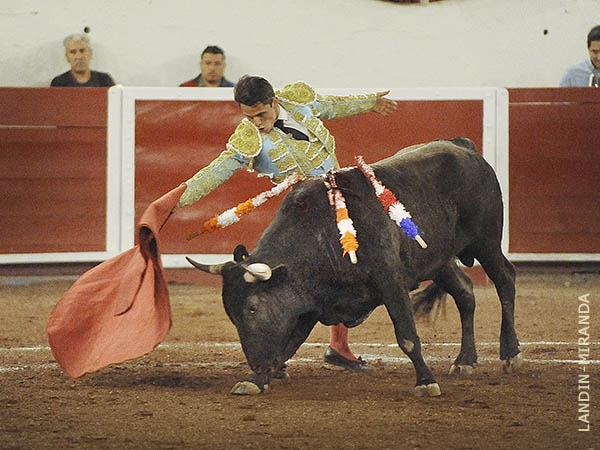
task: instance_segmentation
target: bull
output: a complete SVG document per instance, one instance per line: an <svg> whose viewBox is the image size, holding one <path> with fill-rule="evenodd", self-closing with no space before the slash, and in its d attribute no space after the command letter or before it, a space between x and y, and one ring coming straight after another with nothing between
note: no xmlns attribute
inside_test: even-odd
<svg viewBox="0 0 600 450"><path fill-rule="evenodd" d="M196 268L223 276L222 294L225 311L237 329L242 347L252 372L246 383L262 391L306 339L317 322L327 325L342 323L349 327L356 326L378 306L384 305L392 321L398 345L412 362L416 373L416 395L440 396L440 388L423 358L410 293L426 280L434 281L420 297L448 292L454 299L461 319L462 335L460 350L450 369L450 373L470 373L477 360L474 333L475 300L472 281L457 264L457 259L467 266L472 266L476 258L494 284L501 303L500 359L506 373L516 370L522 363L514 322L515 268L502 252L503 205L500 187L493 169L477 152L472 142L464 138L440 140L410 147L372 165L375 175L405 206L428 243L427 248L422 248L405 234L389 217L377 198L371 185L358 168L342 169L336 173L337 184L344 194L359 242L357 265L343 258L334 213L328 201L327 188L322 177L313 177L299 183L285 198L275 216L260 238L250 255L242 245L234 251L234 261L207 266L187 258Z"/></svg>

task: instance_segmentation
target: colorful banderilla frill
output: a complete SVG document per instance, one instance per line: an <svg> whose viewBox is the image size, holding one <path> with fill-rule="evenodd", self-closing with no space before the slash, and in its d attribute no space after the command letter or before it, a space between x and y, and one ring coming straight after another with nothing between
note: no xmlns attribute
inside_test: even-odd
<svg viewBox="0 0 600 450"><path fill-rule="evenodd" d="M427 248L427 244L419 234L419 230L416 224L412 221L410 212L408 212L402 203L398 201L394 193L384 186L376 177L373 170L369 165L365 163L363 157L359 155L355 158L359 168L371 183L380 202L392 220L399 226L400 226L407 236L417 241L422 248Z"/></svg>
<svg viewBox="0 0 600 450"><path fill-rule="evenodd" d="M261 193L254 197L206 221L203 225L201 230L190 235L187 239L190 240L198 236L203 233L226 227L239 221L242 216L251 212L271 198L277 196L290 187L300 181L300 176L295 173L287 177L280 183L269 190Z"/></svg>
<svg viewBox="0 0 600 450"><path fill-rule="evenodd" d="M327 180L325 183L328 189L328 197L330 205L335 208L337 226L340 234L339 240L343 250L343 256L348 254L353 265L357 263L356 251L359 246L356 236L356 231L350 218L343 194L336 184L334 175L331 171L327 173Z"/></svg>

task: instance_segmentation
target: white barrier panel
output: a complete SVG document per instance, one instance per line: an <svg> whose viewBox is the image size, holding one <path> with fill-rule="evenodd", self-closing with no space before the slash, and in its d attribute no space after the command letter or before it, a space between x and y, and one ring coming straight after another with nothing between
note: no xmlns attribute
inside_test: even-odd
<svg viewBox="0 0 600 450"><path fill-rule="evenodd" d="M135 217L134 203L135 199L135 103L139 100L166 100L231 101L233 97L232 88L204 89L120 87L121 93L121 129L116 124L109 127L109 132L121 133L120 138L110 138L111 143L121 142L122 167L121 190L121 249L125 250L134 245ZM399 101L436 101L459 100L481 100L483 104L483 146L482 151L485 158L498 172L506 206L508 202L508 94L507 89L495 88L423 88L411 89L399 88L393 89L387 97ZM190 256L209 263L230 260L232 255L200 255L164 254L163 263L166 268L189 268L189 263L185 260L185 256ZM343 95L382 91L387 89L317 89L316 91L325 95ZM508 233L506 229L503 241L503 248L507 252L508 240ZM505 223L508 223L508 208L505 208Z"/></svg>

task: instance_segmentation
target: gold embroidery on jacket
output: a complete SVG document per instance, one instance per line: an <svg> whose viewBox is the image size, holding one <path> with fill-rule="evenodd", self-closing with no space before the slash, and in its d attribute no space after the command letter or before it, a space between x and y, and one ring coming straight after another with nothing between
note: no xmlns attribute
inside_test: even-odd
<svg viewBox="0 0 600 450"><path fill-rule="evenodd" d="M304 177L322 165L328 158L332 159L335 168L340 168L335 154L336 146L335 139L320 119L331 119L359 114L372 110L376 101L376 95L323 96L318 94L306 83L300 81L286 86L277 93L281 104L293 119L305 126L309 135L309 141L298 141L292 138L284 137L277 132L269 134L275 147L269 151L268 156L277 167L280 173L272 177L272 182L279 183L294 170ZM254 158L260 153L263 147L263 140L259 130L245 117L231 136L224 151L211 163L186 182L188 186L179 202L180 206L191 204L203 197L220 185L244 164L238 157L243 156L249 170L253 169ZM306 115L306 108L310 108L310 114Z"/></svg>
<svg viewBox="0 0 600 450"><path fill-rule="evenodd" d="M333 96L326 96L318 95L317 97L321 108L321 117L325 119L341 118L364 113L372 110L376 102L376 94L365 94L363 95Z"/></svg>
<svg viewBox="0 0 600 450"><path fill-rule="evenodd" d="M232 174L242 166L242 162L237 161L234 157L236 153L233 149L227 149L208 165L195 174L193 177L186 181L187 186L186 190L179 200L179 206L183 206L191 204L202 198L215 189L225 181L230 178Z"/></svg>
<svg viewBox="0 0 600 450"><path fill-rule="evenodd" d="M280 175L274 179L276 183L295 170L302 176L306 176L323 164L329 155L327 151L323 151L323 146L319 141L312 142L285 137L282 137L276 132L270 135L271 140L275 147L269 150L269 157L273 163L277 166Z"/></svg>
<svg viewBox="0 0 600 450"><path fill-rule="evenodd" d="M317 95L310 85L304 82L300 81L286 85L283 89L276 92L277 97L291 104L298 105L307 105L314 102L317 99Z"/></svg>
<svg viewBox="0 0 600 450"><path fill-rule="evenodd" d="M258 155L262 148L262 139L258 128L250 121L246 118L244 118L230 137L226 147L246 157L253 157Z"/></svg>

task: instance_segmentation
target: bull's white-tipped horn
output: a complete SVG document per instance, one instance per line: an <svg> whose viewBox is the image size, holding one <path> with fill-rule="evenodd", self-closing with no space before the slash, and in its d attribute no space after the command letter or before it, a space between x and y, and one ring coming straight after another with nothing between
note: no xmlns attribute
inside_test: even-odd
<svg viewBox="0 0 600 450"><path fill-rule="evenodd" d="M214 264L208 265L200 263L188 257L186 257L187 261L196 268L205 272L213 274L221 274L222 268L228 263Z"/></svg>
<svg viewBox="0 0 600 450"><path fill-rule="evenodd" d="M266 264L262 263L253 263L245 267L246 272L244 275L244 279L248 282L265 281L270 279L272 275L272 271L270 267Z"/></svg>

